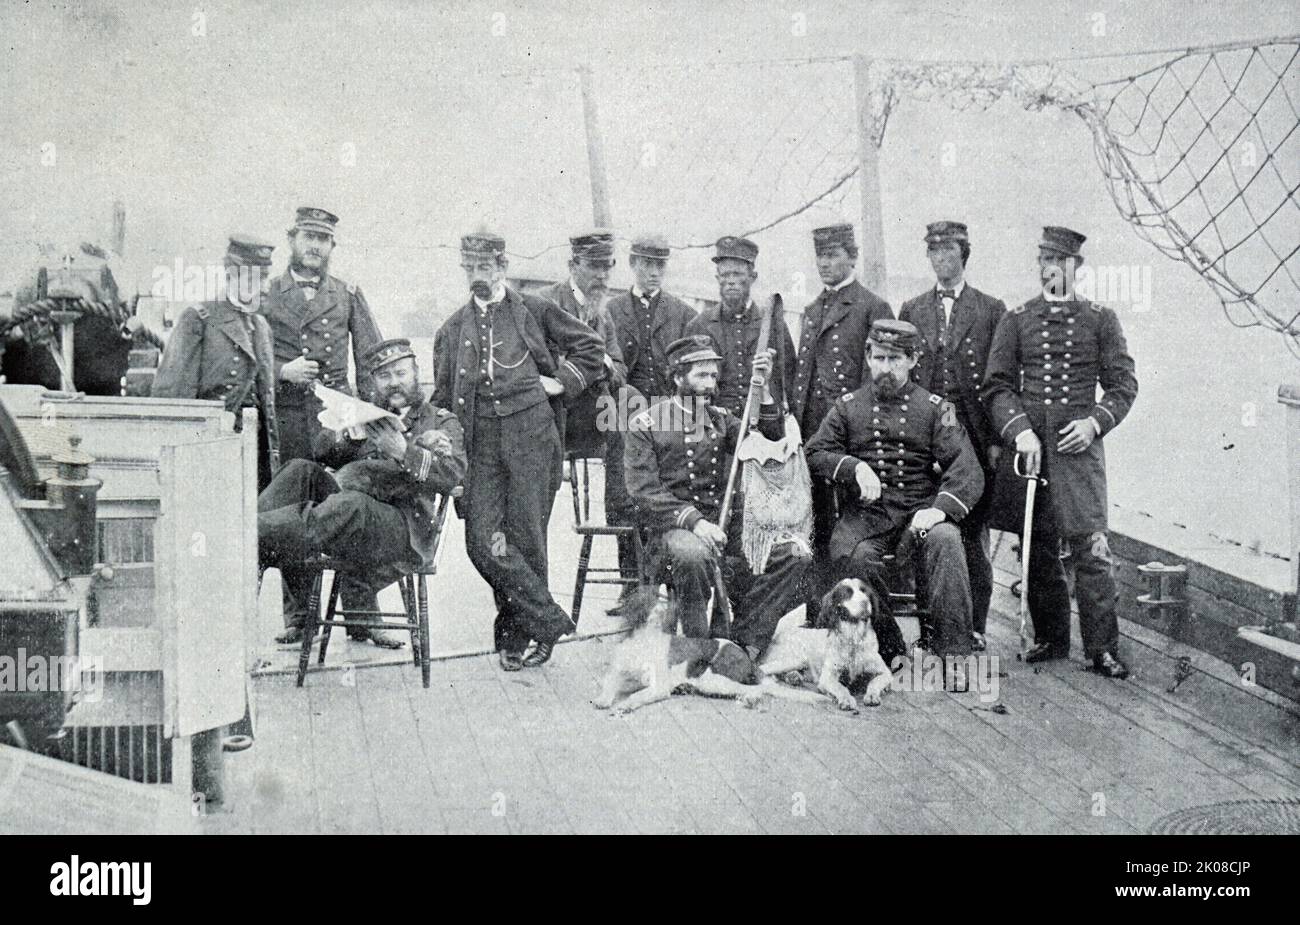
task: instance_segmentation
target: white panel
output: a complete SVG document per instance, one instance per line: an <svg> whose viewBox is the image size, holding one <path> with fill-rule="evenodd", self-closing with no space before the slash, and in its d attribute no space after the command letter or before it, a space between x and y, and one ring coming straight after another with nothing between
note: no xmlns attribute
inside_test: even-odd
<svg viewBox="0 0 1300 925"><path fill-rule="evenodd" d="M255 572L256 544L246 543L246 522L244 445L239 434L210 441L161 448L160 461L162 511L157 539L158 622L164 637L164 689L171 737L184 736L238 721L244 714L246 674L244 608L249 595L244 585Z"/></svg>

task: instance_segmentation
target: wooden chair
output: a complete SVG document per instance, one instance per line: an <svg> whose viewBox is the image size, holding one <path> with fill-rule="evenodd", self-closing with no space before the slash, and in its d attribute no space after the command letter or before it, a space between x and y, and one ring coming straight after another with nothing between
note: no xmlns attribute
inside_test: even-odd
<svg viewBox="0 0 1300 925"><path fill-rule="evenodd" d="M322 630L317 663L324 665L332 629L336 627L351 627L411 633L413 661L420 668L423 687L428 689L431 678L431 659L428 611L427 578L436 573L446 529L447 512L453 497L459 497L463 490L458 486L451 495L440 496L435 518L434 552L427 563L409 574L402 575L397 582L403 599L404 611L400 613L364 610L344 610L338 607L343 575L367 581L367 571L347 561L326 556L308 563L307 568L316 573L308 606L297 676L297 687L303 687L309 664L312 645L318 629ZM333 573L324 619L319 618L325 572ZM384 617L399 618L401 622L388 622Z"/></svg>
<svg viewBox="0 0 1300 925"><path fill-rule="evenodd" d="M629 525L598 525L590 523L590 470L588 458L569 455L568 460L571 476L570 480L574 517L574 532L583 538L577 568L571 618L576 625L579 619L585 587L589 584L612 584L627 588L634 588L646 582L644 550L639 528ZM594 540L596 536L630 537L636 564L637 578L625 578L618 567L590 567L590 561ZM604 576L611 574L618 577L590 577L594 575Z"/></svg>

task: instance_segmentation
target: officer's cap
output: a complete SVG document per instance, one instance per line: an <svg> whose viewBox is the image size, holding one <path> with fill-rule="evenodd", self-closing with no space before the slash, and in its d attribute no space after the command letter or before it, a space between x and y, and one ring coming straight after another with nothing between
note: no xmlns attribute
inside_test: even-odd
<svg viewBox="0 0 1300 925"><path fill-rule="evenodd" d="M868 337L868 343L892 349L897 349L908 355L914 355L919 347L921 333L912 323L890 319L883 319L873 322Z"/></svg>
<svg viewBox="0 0 1300 925"><path fill-rule="evenodd" d="M854 227L848 223L842 223L813 229L812 234L815 252L820 253L824 250L836 247L843 247L847 249L855 248Z"/></svg>
<svg viewBox="0 0 1300 925"><path fill-rule="evenodd" d="M382 341L370 349L363 359L366 368L372 374L380 368L391 363L404 358L415 358L409 339L395 338Z"/></svg>
<svg viewBox="0 0 1300 925"><path fill-rule="evenodd" d="M605 263L610 266L614 266L614 232L604 229L596 229L570 237L573 258L595 263Z"/></svg>
<svg viewBox="0 0 1300 925"><path fill-rule="evenodd" d="M505 240L501 235L488 231L480 231L464 235L461 239L461 249L462 255L470 257L484 257L495 258L505 253Z"/></svg>
<svg viewBox="0 0 1300 925"><path fill-rule="evenodd" d="M944 220L930 223L926 227L926 234L924 239L927 244L934 244L950 242L964 242L969 243L968 227L962 222Z"/></svg>
<svg viewBox="0 0 1300 925"><path fill-rule="evenodd" d="M237 266L246 266L269 267L274 246L254 236L245 234L231 234L229 240L226 255L227 262Z"/></svg>
<svg viewBox="0 0 1300 925"><path fill-rule="evenodd" d="M333 235L337 224L339 220L338 216L326 210L316 207L304 206L297 209L295 219L294 230L308 230Z"/></svg>
<svg viewBox="0 0 1300 925"><path fill-rule="evenodd" d="M715 243L716 255L711 259L715 264L725 259L741 260L754 266L759 250L758 245L749 239L733 236L724 236Z"/></svg>
<svg viewBox="0 0 1300 925"><path fill-rule="evenodd" d="M659 260L667 260L670 255L670 247L665 237L657 233L643 233L636 236L631 243L630 255Z"/></svg>
<svg viewBox="0 0 1300 925"><path fill-rule="evenodd" d="M718 354L713 338L708 335L690 335L673 341L668 347L667 356L669 364L674 370L682 370L694 363L708 361L721 361L722 357Z"/></svg>
<svg viewBox="0 0 1300 925"><path fill-rule="evenodd" d="M1043 231L1043 236L1039 246L1041 252L1067 257L1081 257L1081 246L1086 240L1086 236L1071 229L1059 226L1044 226Z"/></svg>

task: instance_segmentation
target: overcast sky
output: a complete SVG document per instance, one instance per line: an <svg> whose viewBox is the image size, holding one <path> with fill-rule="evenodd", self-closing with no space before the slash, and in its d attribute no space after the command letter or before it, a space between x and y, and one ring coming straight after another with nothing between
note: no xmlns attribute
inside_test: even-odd
<svg viewBox="0 0 1300 925"><path fill-rule="evenodd" d="M852 68L843 61L730 68L727 63L860 55L947 61L1040 59L1186 46L1300 32L1297 3L872 3L736 0L708 3L309 3L203 2L182 3L6 3L0 10L0 274L7 280L32 257L34 242L76 235L101 239L114 197L127 204L127 288L148 288L155 267L218 258L228 231L249 230L281 245L296 205L319 204L342 215L334 272L361 285L390 332L404 313L435 298L444 312L465 297L453 245L465 230L485 221L505 233L520 269L550 276L563 272L565 240L593 220L576 66L591 64L605 147L614 224L621 235L654 226L676 242L705 241L763 223L823 190L855 157ZM891 117L879 161L889 298L895 308L930 280L921 237L929 220L959 218L972 227L971 283L1015 303L1033 293L1035 244L1042 224L1066 224L1087 234L1091 262L1151 269L1151 310L1123 316L1144 388L1130 423L1110 440L1116 500L1176 508L1186 521L1233 522L1232 535L1284 548L1276 511L1285 465L1275 387L1298 372L1276 336L1229 327L1212 293L1191 271L1156 254L1119 217L1099 173L1089 130L1073 115L1030 113L1006 101L985 114L902 99ZM809 229L828 220L862 220L856 181L822 203L760 236L760 285L801 303L815 291ZM706 250L675 257L669 282L703 294L712 288ZM1166 454L1206 460L1202 484L1155 485ZM1063 65L1088 82L1158 62L1147 58ZM1299 310L1294 289L1283 290L1278 310ZM1255 405L1258 423L1242 425L1244 405ZM623 251L615 282L628 283Z"/></svg>

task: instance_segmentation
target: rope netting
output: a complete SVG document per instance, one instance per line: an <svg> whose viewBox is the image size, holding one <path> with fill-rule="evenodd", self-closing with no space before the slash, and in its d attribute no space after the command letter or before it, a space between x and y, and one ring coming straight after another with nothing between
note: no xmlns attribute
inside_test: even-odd
<svg viewBox="0 0 1300 925"><path fill-rule="evenodd" d="M1100 169L1118 212L1152 247L1189 266L1211 285L1232 324L1276 330L1300 359L1300 114L1300 35L1182 50L1008 63L871 60L867 92L876 145L883 146L891 112L907 101L937 103L959 111L982 111L1008 99L1029 112L1072 112L1090 129ZM721 226L757 235L815 207L844 214L856 209L857 125L851 59L838 58L630 71L601 89L603 99L618 99L618 113L632 114L632 128L602 112L610 144L611 197L616 215L642 215L649 224L676 229L675 248L709 248ZM755 100L778 117L755 120ZM708 70L708 93L701 93L701 70ZM1117 77L1086 79L1104 68ZM646 215L657 208L670 208L672 214Z"/></svg>

